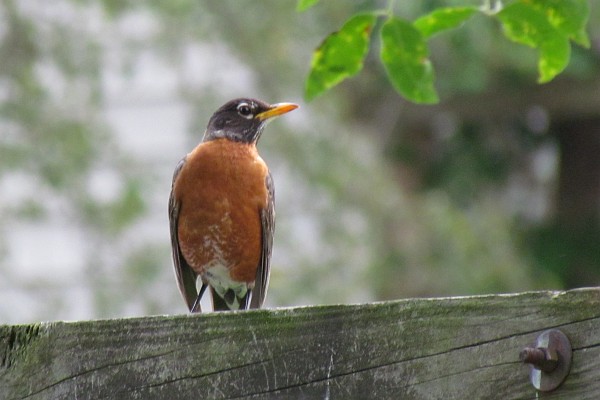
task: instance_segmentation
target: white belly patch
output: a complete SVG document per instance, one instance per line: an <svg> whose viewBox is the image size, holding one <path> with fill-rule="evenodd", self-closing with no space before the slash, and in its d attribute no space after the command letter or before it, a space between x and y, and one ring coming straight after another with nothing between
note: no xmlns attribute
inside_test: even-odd
<svg viewBox="0 0 600 400"><path fill-rule="evenodd" d="M240 307L239 299L244 297L248 290L248 285L244 282L236 282L231 279L228 268L218 260L214 260L203 268L205 272L201 278L208 283L217 293L221 298L225 298L225 294L228 290L232 290L235 294L235 300L233 304L227 304L233 309L239 309Z"/></svg>

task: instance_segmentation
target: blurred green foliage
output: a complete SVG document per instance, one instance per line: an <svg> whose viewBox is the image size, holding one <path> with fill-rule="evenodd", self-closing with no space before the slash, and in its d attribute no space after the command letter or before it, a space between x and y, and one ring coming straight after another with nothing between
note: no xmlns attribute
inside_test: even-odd
<svg viewBox="0 0 600 400"><path fill-rule="evenodd" d="M106 89L102 82L107 60L118 58L123 80L132 75L138 59L152 55L177 76L178 95L190 111L189 146L196 144L213 109L233 96L252 95L270 101L298 101L312 61L314 46L354 16L383 8L384 25L374 25L396 36L385 24L411 25L428 47L412 53L436 67L436 90L444 108L415 108L399 98L389 82L390 77L400 86L416 84L401 74L395 57L384 68L377 57L395 51L374 40L381 53L360 48L339 71L344 77L363 71L355 79L340 81L338 88L302 107L290 126L278 121L261 140L260 147L275 176L278 216L271 286L268 299L271 305L287 305L368 301L413 296L487 293L561 287L569 284L564 260L584 254L590 265L599 263L593 245L598 232L594 226L567 238L550 207L560 179L560 148L550 128L530 129L525 117L511 112L511 99L529 94L537 71L535 50L509 42L499 34L497 21L473 10L462 1L397 2L348 1L330 2L301 1L297 7L307 12L297 14L291 1L155 1L151 2L68 0L60 2L73 15L66 21L47 11L52 7L7 0L0 3L5 29L0 36L0 184L15 178L27 188L10 205L0 192L0 262L3 289L21 288L32 301L36 319L61 319L71 300L63 295L67 286L93 292L92 317L185 311L172 274L169 243L147 234L147 223L158 212L148 204L156 197L164 199L164 232L169 181L156 179L166 174L123 150L104 116ZM41 224L54 218L66 221L86 243L77 280L63 282L23 278L6 263L12 226L18 223ZM558 2L543 2L551 28L577 43L586 44L581 22L588 9L575 2L567 19ZM600 77L598 53L574 47L563 78L588 85ZM98 170L109 170L116 189L110 196L91 189L89 183ZM151 22L147 33L128 36L118 30L140 15ZM207 69L184 71L190 52L197 49ZM364 47L366 31L358 29L351 38ZM108 42L116 40L126 51L110 54ZM332 87L341 75L331 75L317 91ZM505 2L525 5L540 12L540 2ZM0 309L3 319L17 318L8 307ZM464 109L453 108L453 99L466 98ZM584 278L593 283L596 276L590 268ZM593 26L592 43L600 36ZM414 92L423 92L423 81ZM570 108L580 100L574 95ZM90 11L95 22L88 25Z"/></svg>
<svg viewBox="0 0 600 400"><path fill-rule="evenodd" d="M140 218L144 211L143 182L147 179L115 145L115 139L102 121L100 106L102 50L99 40L76 23L65 25L60 21L27 12L23 2L8 0L1 3L4 31L0 38L0 87L3 94L0 100L0 125L2 130L0 144L0 180L16 175L27 190L17 188L20 195L10 204L6 200L13 197L8 188L1 204L3 221L0 241L4 242L11 233L7 228L25 218L32 224L41 224L57 217L63 220L65 225L80 225L82 234L91 242L98 240L108 248L113 247L125 229ZM91 192L88 183L98 167L113 168L117 180L122 183L120 193L108 201ZM96 260L97 254L94 249L81 260L81 268L108 274L110 270ZM12 287L16 282L10 282L11 273L6 273L3 287ZM91 281L77 283L82 287L96 285ZM3 262L2 269L10 271L11 266ZM44 268L44 257L40 254L40 268ZM37 288L41 282L24 283ZM49 293L36 289L43 297Z"/></svg>

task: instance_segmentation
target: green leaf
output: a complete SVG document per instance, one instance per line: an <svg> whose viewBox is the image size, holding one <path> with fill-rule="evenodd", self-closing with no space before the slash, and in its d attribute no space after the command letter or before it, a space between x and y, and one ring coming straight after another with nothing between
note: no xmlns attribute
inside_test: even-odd
<svg viewBox="0 0 600 400"><path fill-rule="evenodd" d="M529 0L532 6L545 15L549 23L569 37L570 39L587 48L590 46L590 41L586 31L586 27L589 17L590 9L588 0Z"/></svg>
<svg viewBox="0 0 600 400"><path fill-rule="evenodd" d="M556 29L548 20L545 14L529 4L521 3L513 3L497 14L503 25L505 35L512 41L538 49L539 53L538 70L540 75L539 82L544 83L551 80L566 68L570 57L570 46L568 36L561 31Z"/></svg>
<svg viewBox="0 0 600 400"><path fill-rule="evenodd" d="M442 31L452 29L457 27L473 15L479 9L476 7L448 7L434 10L434 11L419 18L413 22L414 26L422 33L424 37L428 38Z"/></svg>
<svg viewBox="0 0 600 400"><path fill-rule="evenodd" d="M438 103L438 97L433 84L434 78L433 68L428 57L428 49L424 38L420 31L407 21L392 17L385 22L381 31L382 46L381 51L381 58L389 78L396 90L406 98L417 103Z"/></svg>
<svg viewBox="0 0 600 400"><path fill-rule="evenodd" d="M319 47L314 51L309 75L306 82L305 95L306 99L310 100L336 85L346 78L356 74L362 69L364 59L368 51L370 36L376 17L370 14L360 14L354 16L347 21L340 30L329 35Z"/></svg>
<svg viewBox="0 0 600 400"><path fill-rule="evenodd" d="M296 11L298 12L302 12L307 10L316 4L320 0L299 0L297 4Z"/></svg>

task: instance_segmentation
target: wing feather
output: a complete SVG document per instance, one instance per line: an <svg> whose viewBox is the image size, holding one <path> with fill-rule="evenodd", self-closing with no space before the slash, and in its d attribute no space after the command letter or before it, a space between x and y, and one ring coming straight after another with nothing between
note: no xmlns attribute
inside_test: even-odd
<svg viewBox="0 0 600 400"><path fill-rule="evenodd" d="M273 237L275 225L275 209L274 205L275 199L274 186L272 177L269 171L265 181L268 193L267 208L260 210L262 244L260 260L258 266L256 278L249 307L252 308L260 308L265 300L269 282L270 270L270 264L273 242Z"/></svg>
<svg viewBox="0 0 600 400"><path fill-rule="evenodd" d="M184 157L178 164L174 172L173 177L171 191L169 199L169 211L170 231L172 250L173 261L178 287L187 304L189 310L191 311L198 295L196 284L197 276L196 274L184 258L179 245L178 230L179 211L181 206L180 202L175 197L174 190L174 186L178 176L186 161ZM200 312L199 306L194 311Z"/></svg>

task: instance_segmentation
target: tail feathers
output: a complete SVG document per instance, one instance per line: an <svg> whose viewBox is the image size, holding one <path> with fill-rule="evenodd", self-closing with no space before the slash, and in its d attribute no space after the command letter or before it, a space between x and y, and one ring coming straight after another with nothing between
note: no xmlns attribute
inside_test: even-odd
<svg viewBox="0 0 600 400"><path fill-rule="evenodd" d="M208 285L203 283L201 288L193 304L189 308L191 313L201 313L202 311L200 303L202 297Z"/></svg>
<svg viewBox="0 0 600 400"><path fill-rule="evenodd" d="M248 290L243 297L237 297L233 289L229 289L225 292L223 298L211 287L210 289L212 297L213 309L215 311L221 311L240 310L247 309L249 304L249 300L251 296L251 290Z"/></svg>

